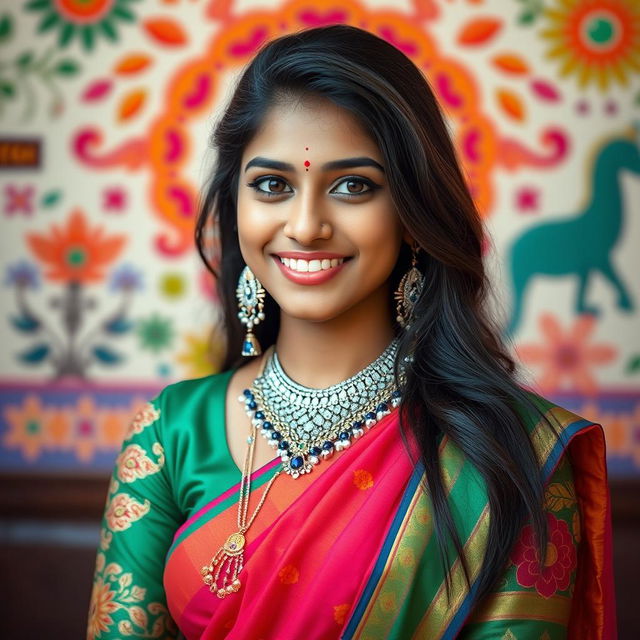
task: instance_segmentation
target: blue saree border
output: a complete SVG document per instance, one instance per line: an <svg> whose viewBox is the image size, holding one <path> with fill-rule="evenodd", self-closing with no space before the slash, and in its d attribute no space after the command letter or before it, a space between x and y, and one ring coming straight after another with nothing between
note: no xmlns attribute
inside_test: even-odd
<svg viewBox="0 0 640 640"><path fill-rule="evenodd" d="M387 563L389 553L396 539L397 534L403 522L414 495L416 489L424 472L424 466L420 462L413 471L403 497L386 537L373 570L360 598L341 637L342 640L351 640L363 614L376 587Z"/></svg>

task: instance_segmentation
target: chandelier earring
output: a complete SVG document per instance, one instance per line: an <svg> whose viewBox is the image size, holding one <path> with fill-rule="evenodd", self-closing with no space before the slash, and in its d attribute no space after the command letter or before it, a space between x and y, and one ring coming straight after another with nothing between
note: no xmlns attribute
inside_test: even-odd
<svg viewBox="0 0 640 640"><path fill-rule="evenodd" d="M264 308L265 291L260 282L254 275L249 266L245 266L240 275L236 292L239 308L238 316L242 324L246 325L247 332L243 342L242 351L242 356L254 356L262 354L262 350L258 340L253 332L253 327L265 319Z"/></svg>
<svg viewBox="0 0 640 640"><path fill-rule="evenodd" d="M425 280L424 276L417 266L417 255L419 248L415 243L412 247L412 257L411 266L408 271L404 274L394 295L396 302L397 320L401 327L406 329L409 325L412 319L415 305L422 291Z"/></svg>

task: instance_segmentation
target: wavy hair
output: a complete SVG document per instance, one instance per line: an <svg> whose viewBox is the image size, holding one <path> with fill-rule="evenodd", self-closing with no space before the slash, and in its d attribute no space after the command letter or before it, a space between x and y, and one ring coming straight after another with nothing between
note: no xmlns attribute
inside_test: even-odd
<svg viewBox="0 0 640 640"><path fill-rule="evenodd" d="M203 197L196 227L196 241L201 257L217 281L227 348L223 370L240 365L244 330L237 317L236 284L244 265L239 246L236 223L236 203L241 157L271 106L306 95L321 96L352 113L381 149L390 191L401 221L419 247L418 266L425 277L425 287L415 306L415 319L407 331L396 327L401 342L395 372L397 379L406 355L414 358L407 370L399 421L405 441L412 435L419 449L415 462L425 465L425 489L432 502L439 552L445 569L449 564L448 547L453 544L470 583L468 564L446 495L437 451L443 435L452 440L479 471L486 484L491 514L487 548L476 587L478 597L488 594L504 570L508 555L526 518L532 522L542 551L546 545L546 527L543 509L544 484L519 406L541 414L515 377L515 367L486 308L488 285L482 258L483 225L461 171L443 115L428 82L411 60L386 41L355 27L337 25L306 30L276 39L263 46L242 74L226 110L215 127L212 142L218 154L212 177ZM278 306L267 292L265 307L266 320L253 329L264 349L275 343L279 328ZM404 243L389 282L393 292L410 263L410 247ZM219 232L219 255L213 256L208 240L213 227Z"/></svg>

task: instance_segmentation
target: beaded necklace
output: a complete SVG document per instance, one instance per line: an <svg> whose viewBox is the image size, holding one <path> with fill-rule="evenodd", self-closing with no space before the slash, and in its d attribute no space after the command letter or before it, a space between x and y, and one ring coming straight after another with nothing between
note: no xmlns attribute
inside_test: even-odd
<svg viewBox="0 0 640 640"><path fill-rule="evenodd" d="M244 403L246 412L252 422L240 483L237 522L238 530L230 535L209 562L201 570L202 579L211 592L222 598L239 590L241 586L239 575L244 565L245 534L257 516L276 477L283 471L295 479L305 473L310 473L320 461L350 447L352 443L400 404L401 394L395 385L393 366L398 343L395 339L376 360L349 379L325 389L312 389L298 384L289 378L280 365L273 346L264 355L261 368L251 388L245 389L238 400ZM247 519L255 442L259 431L277 451L282 461L282 466L269 481L251 517ZM333 423L327 419L328 414L341 416L339 422ZM362 389L365 402L356 394ZM321 415L323 420L315 419L313 414Z"/></svg>

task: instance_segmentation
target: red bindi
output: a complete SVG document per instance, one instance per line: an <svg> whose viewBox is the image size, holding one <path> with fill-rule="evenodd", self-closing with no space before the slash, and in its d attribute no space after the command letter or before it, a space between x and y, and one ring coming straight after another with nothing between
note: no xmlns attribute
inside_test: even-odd
<svg viewBox="0 0 640 640"><path fill-rule="evenodd" d="M307 172L309 169L310 163L307 159L304 163L305 169Z"/></svg>

